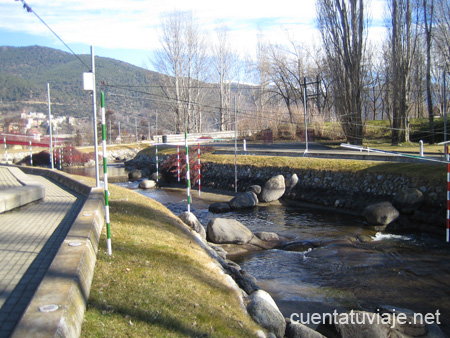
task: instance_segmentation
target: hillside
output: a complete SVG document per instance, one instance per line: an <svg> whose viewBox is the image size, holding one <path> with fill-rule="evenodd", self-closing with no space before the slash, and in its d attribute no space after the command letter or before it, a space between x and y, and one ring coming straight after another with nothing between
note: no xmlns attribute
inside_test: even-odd
<svg viewBox="0 0 450 338"><path fill-rule="evenodd" d="M56 105L59 114L68 115L79 117L87 116L91 110L92 101L88 92L83 91L82 85L82 73L90 71L91 55L79 55L85 65L73 55L59 50L39 46L21 47L12 47L2 46L0 50L0 112L28 110L33 111L47 111L47 83L50 83L52 104ZM102 57L95 58L97 88L106 92L108 96L108 109L119 112L141 112L145 109L157 109L155 102L135 99L140 95L132 91L118 88L110 89L105 89L102 83L131 86L146 86L145 91L150 93L153 86L159 85L163 75L116 60Z"/></svg>

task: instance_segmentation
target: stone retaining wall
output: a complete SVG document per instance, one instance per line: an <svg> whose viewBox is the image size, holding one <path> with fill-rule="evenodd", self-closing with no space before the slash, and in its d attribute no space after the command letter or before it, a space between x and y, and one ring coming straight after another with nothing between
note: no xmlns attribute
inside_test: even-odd
<svg viewBox="0 0 450 338"><path fill-rule="evenodd" d="M287 191L283 197L285 201L296 201L313 204L319 206L340 208L349 212L360 214L364 208L371 204L383 201L388 201L395 204L395 197L401 190L411 188L420 190L424 196L424 203L398 221L403 224L402 228L438 232L445 228L446 194L446 181L439 185L434 182L429 182L406 175L396 175L383 173L351 172L303 169L305 170L292 170L288 167L276 168L258 168L249 165L237 166L238 182L238 191L245 191L246 187L255 184L262 186L270 178L281 174L287 179L294 174L298 175L299 181L293 189ZM234 190L234 182L235 170L234 165L227 165L211 163L203 163L202 168L202 185L210 188L228 190Z"/></svg>
<svg viewBox="0 0 450 338"><path fill-rule="evenodd" d="M237 169L238 177L238 190L242 191L248 186L254 184L264 185L262 184L272 177L280 174L287 178L293 174L297 174L299 181L296 186L290 193L294 193L297 196L287 195L296 198L299 193L310 190L321 191L325 191L329 194L337 196L349 196L362 194L373 199L392 199L402 188L415 188L421 191L427 196L430 201L444 203L446 197L445 192L445 181L440 185L436 185L435 182L426 182L406 176L395 176L391 174L380 173L348 172L337 172L322 170L292 170L288 167L278 168L257 168L248 165L242 166L238 165ZM234 189L234 180L235 170L234 165L226 165L211 163L204 163L202 166L202 184L210 187L222 189Z"/></svg>

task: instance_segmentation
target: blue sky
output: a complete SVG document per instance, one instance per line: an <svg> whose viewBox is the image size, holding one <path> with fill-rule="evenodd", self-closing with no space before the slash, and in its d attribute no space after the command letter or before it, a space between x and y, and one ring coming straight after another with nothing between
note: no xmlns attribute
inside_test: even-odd
<svg viewBox="0 0 450 338"><path fill-rule="evenodd" d="M246 0L231 0L219 2L208 0L56 0L29 0L25 2L78 54L89 54L91 45L95 46L95 54L120 60L142 67L151 68L152 51L159 49L158 28L162 15L176 10L191 11L203 29L213 37L215 27L224 23L228 28L231 45L241 55L255 55L257 35L260 30L268 40L279 43L287 40L287 32L297 40L309 43L313 41L317 42L319 37L315 28L315 0L280 0L276 1ZM69 51L33 13L27 13L20 1L10 0L0 0L0 46L20 46L39 45ZM383 0L372 0L371 15L374 22L381 22ZM379 36L380 27L374 27L372 36Z"/></svg>

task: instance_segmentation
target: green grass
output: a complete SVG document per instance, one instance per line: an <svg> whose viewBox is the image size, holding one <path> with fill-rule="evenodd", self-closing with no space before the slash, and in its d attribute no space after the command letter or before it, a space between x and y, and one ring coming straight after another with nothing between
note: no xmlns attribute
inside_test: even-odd
<svg viewBox="0 0 450 338"><path fill-rule="evenodd" d="M179 220L164 206L135 192L112 185L110 203L113 257L106 255L105 234L102 235L88 307L83 324L81 337L250 337L254 337L258 327L243 311L235 294L226 284L217 269L213 268L212 259L187 235L178 228Z"/></svg>

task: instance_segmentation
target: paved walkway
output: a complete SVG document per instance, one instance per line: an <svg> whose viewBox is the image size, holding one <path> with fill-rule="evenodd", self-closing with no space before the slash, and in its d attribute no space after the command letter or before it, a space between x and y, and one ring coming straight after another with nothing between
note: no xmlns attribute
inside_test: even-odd
<svg viewBox="0 0 450 338"><path fill-rule="evenodd" d="M78 214L85 201L85 197L45 177L33 175L26 175L45 187L45 198L41 201L26 205L15 210L0 214L0 337L8 337L11 333L27 307L71 226ZM20 182L4 167L0 167L0 190L21 186Z"/></svg>

